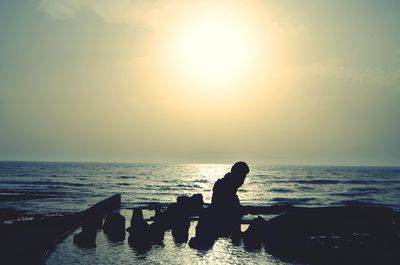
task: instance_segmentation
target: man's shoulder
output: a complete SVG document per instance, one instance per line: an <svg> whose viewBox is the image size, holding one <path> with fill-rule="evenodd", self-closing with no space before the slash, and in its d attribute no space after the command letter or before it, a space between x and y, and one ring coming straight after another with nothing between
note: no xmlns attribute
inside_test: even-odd
<svg viewBox="0 0 400 265"><path fill-rule="evenodd" d="M223 179L221 178L217 180L214 184L214 188L221 186L223 182Z"/></svg>
<svg viewBox="0 0 400 265"><path fill-rule="evenodd" d="M228 177L230 173L227 173L224 177L217 180L214 184L214 190L217 186L217 188L219 187L226 186L228 182L227 175Z"/></svg>

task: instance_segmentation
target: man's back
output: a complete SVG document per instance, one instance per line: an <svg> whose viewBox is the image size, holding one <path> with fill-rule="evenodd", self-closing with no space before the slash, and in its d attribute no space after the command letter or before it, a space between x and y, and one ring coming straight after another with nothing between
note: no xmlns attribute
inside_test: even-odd
<svg viewBox="0 0 400 265"><path fill-rule="evenodd" d="M236 209L236 208L240 207L240 202L238 197L236 194L237 190L231 180L231 173L227 173L222 179L218 179L215 183L213 187L213 192L211 204L214 208L230 210Z"/></svg>

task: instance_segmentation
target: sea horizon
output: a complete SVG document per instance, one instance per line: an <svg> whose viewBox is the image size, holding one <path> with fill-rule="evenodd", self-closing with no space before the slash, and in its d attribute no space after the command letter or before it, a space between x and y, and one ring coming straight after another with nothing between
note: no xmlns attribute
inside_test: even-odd
<svg viewBox="0 0 400 265"><path fill-rule="evenodd" d="M214 162L183 162L167 161L163 162L147 161L132 161L94 160L81 160L83 161L75 160L17 160L13 160L3 159L5 160L0 160L0 162L11 162L42 163L83 163L94 164L98 163L111 164L141 164L166 165L170 164L183 165L230 165L236 161ZM384 168L400 168L400 165L386 164L388 165L380 164L370 164L366 163L354 164L347 164L343 163L341 164L331 163L333 164L325 163L314 163L316 164L310 163L264 163L257 162L253 163L250 163L250 165L259 166L277 166L300 167L302 166L307 167L361 167Z"/></svg>

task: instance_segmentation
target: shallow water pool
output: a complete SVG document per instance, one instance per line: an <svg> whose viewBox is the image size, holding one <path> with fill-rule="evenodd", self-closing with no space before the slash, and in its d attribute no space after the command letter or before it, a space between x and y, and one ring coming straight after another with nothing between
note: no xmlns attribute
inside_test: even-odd
<svg viewBox="0 0 400 265"><path fill-rule="evenodd" d="M146 252L139 252L128 244L128 232L124 241L120 242L112 242L100 229L97 235L96 244L97 248L81 248L73 244L73 236L81 231L78 229L72 233L62 242L58 245L48 258L45 264L49 265L92 264L194 264L294 264L280 261L272 256L262 249L258 251L248 251L241 245L233 245L229 239L223 238L216 241L212 249L205 251L200 251L190 248L187 243L179 244L175 244L170 230L166 232L163 245L160 246L156 245ZM126 227L130 226L131 210L121 210L120 212L126 219ZM189 231L189 238L193 236L195 231L196 222L192 222ZM145 215L149 215L148 211Z"/></svg>

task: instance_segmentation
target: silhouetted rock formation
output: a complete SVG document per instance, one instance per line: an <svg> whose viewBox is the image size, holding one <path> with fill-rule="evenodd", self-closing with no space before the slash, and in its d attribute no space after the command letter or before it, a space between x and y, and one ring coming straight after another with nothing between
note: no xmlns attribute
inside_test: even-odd
<svg viewBox="0 0 400 265"><path fill-rule="evenodd" d="M125 218L120 214L116 212L107 215L103 227L103 231L109 236L111 240L116 241L121 241L125 239Z"/></svg>
<svg viewBox="0 0 400 265"><path fill-rule="evenodd" d="M297 210L278 216L266 222L265 227L260 229L265 232L263 240L265 248L268 252L283 259L314 264L394 264L400 261L400 253L396 250L400 249L400 237L396 235L393 223L393 212L391 208L377 207L328 207L324 208L313 208Z"/></svg>
<svg viewBox="0 0 400 265"><path fill-rule="evenodd" d="M0 263L9 265L16 264L43 264L46 257L57 244L80 225L84 219L94 215L103 215L112 210L120 208L121 200L121 195L117 194L96 204L84 211L78 213L61 216L52 216L50 217L42 216L31 221L16 221L11 224L0 223Z"/></svg>
<svg viewBox="0 0 400 265"><path fill-rule="evenodd" d="M292 205L288 204L275 204L277 205L265 206L242 206L242 213L245 214L258 215L263 214L267 215L274 214L279 214L295 210L296 209L301 209L301 207L296 207Z"/></svg>
<svg viewBox="0 0 400 265"><path fill-rule="evenodd" d="M189 247L197 249L206 250L210 249L213 245L217 237L218 232L216 231L217 227L215 223L214 215L211 208L206 208L203 212L201 216L201 222L199 221L196 227L196 236L191 238L189 242Z"/></svg>
<svg viewBox="0 0 400 265"><path fill-rule="evenodd" d="M154 219L154 223L152 226L155 234L157 235L157 231L161 230L165 231L171 229L173 237L176 243L180 243L187 242L188 238L188 232L190 225L190 216L194 215L198 215L202 211L204 202L202 194L195 194L190 197L186 196L179 196L176 203L170 204L164 212L157 210Z"/></svg>
<svg viewBox="0 0 400 265"><path fill-rule="evenodd" d="M96 243L97 229L100 229L102 226L103 220L101 216L96 214L92 216L87 216L82 222L82 232L78 233L74 237L73 243L81 247L96 247Z"/></svg>
<svg viewBox="0 0 400 265"><path fill-rule="evenodd" d="M186 196L179 196L177 199L177 203L169 206L165 213L168 217L172 231L173 237L176 243L182 243L187 242L188 238L188 232L190 225L190 221L189 217L192 215L199 215L203 208L203 198L202 194L195 194L190 197Z"/></svg>
<svg viewBox="0 0 400 265"><path fill-rule="evenodd" d="M129 234L128 241L129 244L134 247L140 249L142 249L150 247L151 243L150 235L149 226L145 220L144 221L142 210L140 209L134 209L132 215L131 221L131 225L127 230Z"/></svg>
<svg viewBox="0 0 400 265"><path fill-rule="evenodd" d="M177 205L185 211L189 216L194 215L199 215L201 212L203 208L204 203L202 194L198 193L200 194L195 194L190 197L186 196L178 196L177 199Z"/></svg>
<svg viewBox="0 0 400 265"><path fill-rule="evenodd" d="M88 247L88 248L92 247L96 247L96 235L97 231L95 230L85 230L87 231L83 231L75 235L74 234L73 243L80 247Z"/></svg>
<svg viewBox="0 0 400 265"><path fill-rule="evenodd" d="M269 235L266 235L266 228L267 222L262 217L258 217L254 219L253 219L250 224L248 228L243 234L242 236L244 245L248 249L260 249L262 246L263 238Z"/></svg>

